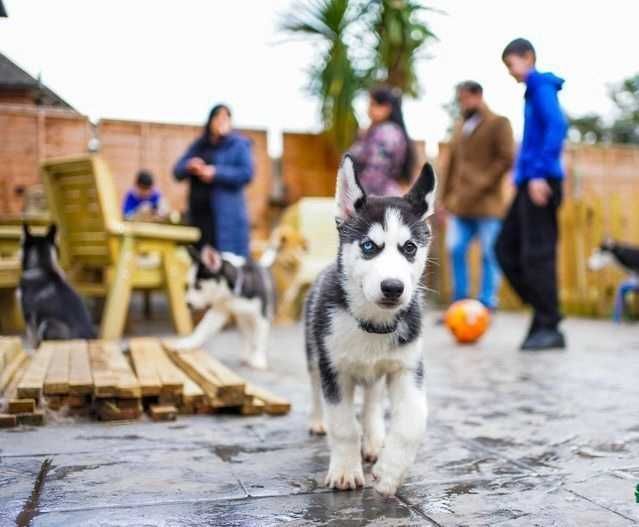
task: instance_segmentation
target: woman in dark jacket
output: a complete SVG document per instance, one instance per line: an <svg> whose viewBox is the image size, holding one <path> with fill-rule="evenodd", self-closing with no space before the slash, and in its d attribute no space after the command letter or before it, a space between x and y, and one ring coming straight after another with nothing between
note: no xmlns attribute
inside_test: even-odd
<svg viewBox="0 0 639 527"><path fill-rule="evenodd" d="M225 105L216 105L210 113L202 135L186 151L174 168L174 175L177 180L190 180L189 208L190 223L202 230L200 245L209 244L218 250L224 252L231 252L245 257L249 257L249 248L250 226L243 188L251 181L253 174L253 166L250 140L232 131L230 109Z"/></svg>

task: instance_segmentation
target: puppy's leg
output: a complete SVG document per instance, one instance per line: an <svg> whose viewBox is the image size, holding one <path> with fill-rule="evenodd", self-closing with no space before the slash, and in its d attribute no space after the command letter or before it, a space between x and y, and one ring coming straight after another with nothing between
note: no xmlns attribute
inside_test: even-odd
<svg viewBox="0 0 639 527"><path fill-rule="evenodd" d="M402 370L389 376L389 391L392 408L392 415L388 433L378 461L373 468L373 476L376 480L375 489L382 494L387 496L395 494L407 470L413 462L425 431L427 416L427 405L423 377L421 366L418 371Z"/></svg>
<svg viewBox="0 0 639 527"><path fill-rule="evenodd" d="M225 310L210 308L206 313L191 335L177 338L171 341L171 345L177 349L191 349L204 346L207 342L210 339L222 329L229 319L229 313Z"/></svg>
<svg viewBox="0 0 639 527"><path fill-rule="evenodd" d="M364 480L361 457L361 428L356 418L354 404L354 383L349 379L341 379L340 386L341 398L336 402L327 401L324 406L330 451L330 460L329 469L325 483L328 487L343 490L355 489L364 485Z"/></svg>
<svg viewBox="0 0 639 527"><path fill-rule="evenodd" d="M252 341L254 331L251 325L251 320L249 316L243 313L241 314L236 313L235 318L242 341L241 344L240 359L243 364L248 364L251 355Z"/></svg>
<svg viewBox="0 0 639 527"><path fill-rule="evenodd" d="M364 400L362 414L363 433L362 456L365 462L373 463L377 461L380 452L383 446L385 432L384 415L384 398L385 378L383 377L373 384L365 387L364 392Z"/></svg>
<svg viewBox="0 0 639 527"><path fill-rule="evenodd" d="M319 371L316 367L309 370L309 374L311 382L312 397L309 430L311 434L318 435L322 435L326 433L324 425L322 404L320 375Z"/></svg>
<svg viewBox="0 0 639 527"><path fill-rule="evenodd" d="M261 315L261 313L257 313L253 321L253 330L251 351L251 355L249 358L249 365L254 368L263 370L268 368L267 353L268 344L269 340L270 324L269 320Z"/></svg>

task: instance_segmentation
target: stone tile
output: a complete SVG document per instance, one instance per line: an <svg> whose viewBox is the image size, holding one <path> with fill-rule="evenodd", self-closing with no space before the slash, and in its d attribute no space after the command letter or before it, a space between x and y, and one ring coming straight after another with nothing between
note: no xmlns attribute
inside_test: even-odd
<svg viewBox="0 0 639 527"><path fill-rule="evenodd" d="M345 527L365 526L388 527L403 527L432 524L396 498L383 499L370 490L348 492L333 492L254 499L162 505L143 507L49 513L39 515L33 523L33 527L57 527L62 525L66 527L139 526L153 526L174 527L186 525L193 527L215 526L242 527L308 526Z"/></svg>
<svg viewBox="0 0 639 527"><path fill-rule="evenodd" d="M161 502L239 498L247 496L227 465L208 449L187 450L176 448L160 450L155 449L132 451L121 453L116 450L97 454L61 454L53 457L53 464L46 479L44 491L40 503L40 510L45 512L80 508L115 507Z"/></svg>
<svg viewBox="0 0 639 527"><path fill-rule="evenodd" d="M32 458L24 459L4 459L0 458L0 526L12 525L33 491L34 484L42 466L43 459Z"/></svg>
<svg viewBox="0 0 639 527"><path fill-rule="evenodd" d="M454 526L458 527L507 525L512 526L545 526L582 527L586 525L604 525L608 527L629 526L632 522L590 502L575 496L562 488L560 479L552 477L534 477L526 476L509 478L478 478L470 480L429 485L407 486L400 490L400 497L442 526Z"/></svg>

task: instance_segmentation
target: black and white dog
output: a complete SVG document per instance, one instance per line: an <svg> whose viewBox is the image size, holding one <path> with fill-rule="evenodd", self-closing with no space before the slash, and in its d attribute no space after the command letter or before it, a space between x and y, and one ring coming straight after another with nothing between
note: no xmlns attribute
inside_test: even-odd
<svg viewBox="0 0 639 527"><path fill-rule="evenodd" d="M427 416L422 343L423 278L430 241L430 230L425 220L434 210L436 179L431 166L426 164L411 190L403 197L367 197L358 181L351 158L346 155L338 172L336 196L339 243L337 261L318 277L307 299L305 312L306 350L313 394L310 428L312 433L323 433L325 422L331 453L326 485L331 488L354 489L364 484L362 460L376 463L372 470L377 491L385 495L394 495L406 472L413 462L425 431ZM362 416L363 434L356 417L353 392L358 384L365 390ZM383 403L385 383L388 387L392 409L388 433L385 438L384 411Z"/></svg>
<svg viewBox="0 0 639 527"><path fill-rule="evenodd" d="M22 256L22 272L18 290L24 319L26 323L29 344L35 348L42 340L91 339L96 336L88 311L81 298L67 282L57 260L57 249L55 244L56 226L52 224L45 236L34 236L27 225L23 225Z"/></svg>
<svg viewBox="0 0 639 527"><path fill-rule="evenodd" d="M171 341L174 347L180 349L190 349L202 346L225 326L231 318L235 319L243 339L241 358L244 363L256 369L266 369L268 365L267 352L271 321L274 309L274 293L273 282L268 269L259 263L226 253L221 254L210 247L206 247L200 252L193 248L188 248L194 263L191 269L186 296L187 304L193 309L207 309L206 313L191 335Z"/></svg>
<svg viewBox="0 0 639 527"><path fill-rule="evenodd" d="M588 268L592 271L598 271L611 265L616 265L629 274L639 275L639 248L617 242L612 239L606 239L601 244L597 250L591 255L588 261Z"/></svg>

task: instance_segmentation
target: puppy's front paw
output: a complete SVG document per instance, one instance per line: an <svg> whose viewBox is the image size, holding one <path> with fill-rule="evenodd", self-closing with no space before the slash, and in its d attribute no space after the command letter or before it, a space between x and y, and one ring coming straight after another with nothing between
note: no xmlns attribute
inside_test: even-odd
<svg viewBox="0 0 639 527"><path fill-rule="evenodd" d="M326 430L323 421L320 419L315 419L310 421L309 428L309 433L313 435L324 435L326 434Z"/></svg>
<svg viewBox="0 0 639 527"><path fill-rule="evenodd" d="M381 451L383 446L384 439L383 435L364 434L363 438L362 451L362 457L365 462L370 463L374 463L376 462Z"/></svg>
<svg viewBox="0 0 639 527"><path fill-rule="evenodd" d="M326 487L342 490L353 490L364 486L364 477L361 462L358 458L357 462L335 462L331 461L328 473L325 482Z"/></svg>
<svg viewBox="0 0 639 527"><path fill-rule="evenodd" d="M268 362L265 356L253 356L255 357L250 357L242 361L248 366L254 369L259 370L268 370Z"/></svg>
<svg viewBox="0 0 639 527"><path fill-rule="evenodd" d="M384 496L394 496L396 493L401 481L400 477L390 469L380 460L374 465L372 472L373 479L375 480L374 486L375 490Z"/></svg>

